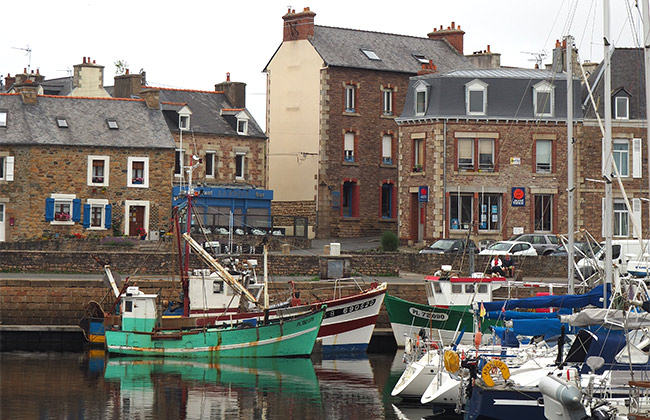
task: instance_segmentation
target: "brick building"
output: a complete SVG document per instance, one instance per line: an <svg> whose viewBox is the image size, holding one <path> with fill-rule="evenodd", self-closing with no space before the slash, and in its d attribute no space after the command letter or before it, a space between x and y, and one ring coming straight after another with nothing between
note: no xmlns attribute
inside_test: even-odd
<svg viewBox="0 0 650 420"><path fill-rule="evenodd" d="M284 16L283 41L264 70L267 74L267 121L269 177L268 187L274 191L273 216L287 216L287 229L295 229L301 224L307 224L306 234L310 237L353 237L375 235L387 230L397 231L397 126L394 119L403 109L409 78L433 61L441 71L472 68L469 59L463 56L463 31L454 25L447 29L435 30L425 38L314 25L315 13L306 8L302 13L291 10Z"/></svg>
<svg viewBox="0 0 650 420"><path fill-rule="evenodd" d="M411 78L402 115L396 120L399 125L399 236L402 241L430 241L442 237L470 237L476 241L484 239L506 239L514 233L539 232L561 233L566 230L567 141L566 110L566 74L546 70L506 69L479 69L427 74ZM574 115L580 120L580 85L577 78L574 85Z"/></svg>
<svg viewBox="0 0 650 420"><path fill-rule="evenodd" d="M169 184L173 176L174 142L158 105L158 93L152 89L142 94L144 99L122 99L43 95L42 76L34 73L17 75L9 84L10 93L0 93L0 241L19 241L45 237L112 236L115 232L135 236L141 228L147 232L168 228L171 209L171 192Z"/></svg>

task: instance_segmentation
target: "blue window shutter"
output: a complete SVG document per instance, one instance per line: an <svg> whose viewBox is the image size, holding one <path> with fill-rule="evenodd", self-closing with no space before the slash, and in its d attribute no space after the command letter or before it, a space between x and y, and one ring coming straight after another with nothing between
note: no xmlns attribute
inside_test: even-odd
<svg viewBox="0 0 650 420"><path fill-rule="evenodd" d="M83 207L83 228L87 229L88 228L90 227L90 220L91 206L88 204L84 204Z"/></svg>
<svg viewBox="0 0 650 420"><path fill-rule="evenodd" d="M111 228L112 212L112 206L109 204L105 206L105 227L106 229L110 229Z"/></svg>
<svg viewBox="0 0 650 420"><path fill-rule="evenodd" d="M54 208L55 200L52 198L48 198L44 201L46 201L45 206L46 204L45 213L45 220L48 221L53 221L54 219Z"/></svg>
<svg viewBox="0 0 650 420"><path fill-rule="evenodd" d="M75 222L80 222L81 220L81 200L79 199L73 199L73 209L72 220Z"/></svg>

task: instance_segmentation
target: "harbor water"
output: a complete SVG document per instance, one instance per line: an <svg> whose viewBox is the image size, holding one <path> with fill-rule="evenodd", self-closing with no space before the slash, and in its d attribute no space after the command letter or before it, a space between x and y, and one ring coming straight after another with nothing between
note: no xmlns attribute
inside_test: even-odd
<svg viewBox="0 0 650 420"><path fill-rule="evenodd" d="M440 410L414 403L406 403L389 394L404 369L401 350L393 354L370 354L354 359L231 359L216 363L193 360L165 359L143 359L108 357L102 350L80 352L0 352L0 418L18 420L47 419L192 419L253 419L276 420L303 419L315 420L324 419L442 419L461 418L450 408L441 414Z"/></svg>

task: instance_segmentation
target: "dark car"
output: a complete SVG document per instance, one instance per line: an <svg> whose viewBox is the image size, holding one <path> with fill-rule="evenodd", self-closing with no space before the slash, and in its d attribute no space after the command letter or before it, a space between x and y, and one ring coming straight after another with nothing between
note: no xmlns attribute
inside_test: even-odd
<svg viewBox="0 0 650 420"><path fill-rule="evenodd" d="M431 245L419 251L421 253L442 254L463 253L467 248L467 252L469 252L469 249L474 249L474 253L478 254L479 250L473 240L459 239L440 239L435 242ZM467 247L465 245L467 242Z"/></svg>
<svg viewBox="0 0 650 420"><path fill-rule="evenodd" d="M535 233L533 234L524 234L513 236L508 240L527 242L533 245L538 255L550 255L556 249L559 244L559 240L555 234L549 234Z"/></svg>
<svg viewBox="0 0 650 420"><path fill-rule="evenodd" d="M590 257L596 254L600 249L600 245L596 243L578 242L574 242L574 248L575 246L574 255L576 257L581 257L585 256ZM561 244L551 253L548 255L555 256L565 257L568 255L567 250L568 243L567 245Z"/></svg>

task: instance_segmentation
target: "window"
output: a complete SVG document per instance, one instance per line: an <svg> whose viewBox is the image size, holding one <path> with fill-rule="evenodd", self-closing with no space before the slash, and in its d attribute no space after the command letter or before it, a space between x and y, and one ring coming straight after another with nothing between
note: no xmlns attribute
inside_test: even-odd
<svg viewBox="0 0 650 420"><path fill-rule="evenodd" d="M238 180L243 180L245 177L245 153L243 152L237 152L235 158L235 178Z"/></svg>
<svg viewBox="0 0 650 420"><path fill-rule="evenodd" d="M494 171L494 139L478 139L479 166L479 170L484 171Z"/></svg>
<svg viewBox="0 0 650 420"><path fill-rule="evenodd" d="M349 180L344 182L342 186L341 197L341 216L345 218L354 217L359 217L359 188L357 182L353 180Z"/></svg>
<svg viewBox="0 0 650 420"><path fill-rule="evenodd" d="M393 89L384 89L382 92L382 114L386 116L394 115L393 114Z"/></svg>
<svg viewBox="0 0 650 420"><path fill-rule="evenodd" d="M106 120L108 128L112 130L115 130L119 128L116 119L111 118Z"/></svg>
<svg viewBox="0 0 650 420"><path fill-rule="evenodd" d="M83 227L87 229L111 229L112 208L108 201L103 199L88 199L83 209L84 212L83 217Z"/></svg>
<svg viewBox="0 0 650 420"><path fill-rule="evenodd" d="M176 149L175 153L175 157L174 174L177 177L182 177L183 175L184 157L184 151L181 149Z"/></svg>
<svg viewBox="0 0 650 420"><path fill-rule="evenodd" d="M418 54L413 54L413 56L419 63L424 64L429 64L429 59L427 59L424 55Z"/></svg>
<svg viewBox="0 0 650 420"><path fill-rule="evenodd" d="M479 230L500 230L501 208L501 194L481 194L479 197L479 224L478 226Z"/></svg>
<svg viewBox="0 0 650 420"><path fill-rule="evenodd" d="M66 118L61 117L57 117L56 119L57 125L60 128L68 128L68 124Z"/></svg>
<svg viewBox="0 0 650 420"><path fill-rule="evenodd" d="M14 181L14 156L0 156L0 181Z"/></svg>
<svg viewBox="0 0 650 420"><path fill-rule="evenodd" d="M393 137L390 135L383 135L382 140L382 164L389 165L393 165L392 152L392 147Z"/></svg>
<svg viewBox="0 0 650 420"><path fill-rule="evenodd" d="M352 113L356 113L356 86L352 84L347 84L345 87L345 112Z"/></svg>
<svg viewBox="0 0 650 420"><path fill-rule="evenodd" d="M381 60L379 57L373 50L369 49L361 49L361 51L365 54L368 59L373 60L379 61Z"/></svg>
<svg viewBox="0 0 650 420"><path fill-rule="evenodd" d="M206 178L214 178L215 176L215 163L216 153L213 151L206 151L205 160L205 174Z"/></svg>
<svg viewBox="0 0 650 420"><path fill-rule="evenodd" d="M536 117L552 117L554 108L554 90L553 86L546 82L541 82L533 87L533 99L534 113Z"/></svg>
<svg viewBox="0 0 650 420"><path fill-rule="evenodd" d="M450 229L454 230L458 229L465 230L469 230L471 226L472 220L473 196L470 194L450 194L450 217L449 222Z"/></svg>
<svg viewBox="0 0 650 420"><path fill-rule="evenodd" d="M87 185L104 186L108 186L109 164L110 158L107 156L88 156L88 160Z"/></svg>
<svg viewBox="0 0 650 420"><path fill-rule="evenodd" d="M355 146L355 134L351 132L347 132L344 136L344 161L350 163L355 162L355 152L354 154Z"/></svg>
<svg viewBox="0 0 650 420"><path fill-rule="evenodd" d="M1 110L0 111L0 127L7 127L7 111Z"/></svg>
<svg viewBox="0 0 650 420"><path fill-rule="evenodd" d="M457 140L458 144L458 169L462 171L474 171L474 160L473 156L474 150L473 139L461 138Z"/></svg>
<svg viewBox="0 0 650 420"><path fill-rule="evenodd" d="M413 141L413 172L422 172L424 169L424 157L425 159L424 153L425 153L424 149L425 139L423 138L414 138Z"/></svg>
<svg viewBox="0 0 650 420"><path fill-rule="evenodd" d="M381 189L381 218L396 218L394 184L390 183L383 183Z"/></svg>
<svg viewBox="0 0 650 420"><path fill-rule="evenodd" d="M478 80L474 80L466 85L466 111L467 115L486 115L487 95L487 84Z"/></svg>
<svg viewBox="0 0 650 420"><path fill-rule="evenodd" d="M535 144L536 152L536 160L535 167L537 173L552 173L552 140L536 140Z"/></svg>
<svg viewBox="0 0 650 420"><path fill-rule="evenodd" d="M133 187L148 188L148 175L149 157L128 157L128 168L127 172L128 186Z"/></svg>
<svg viewBox="0 0 650 420"><path fill-rule="evenodd" d="M81 208L80 200L76 198L76 195L70 194L52 194L50 198L46 198L45 220L52 224L67 225L72 225L76 222L80 222Z"/></svg>
<svg viewBox="0 0 650 420"><path fill-rule="evenodd" d="M534 203L535 209L534 230L538 232L552 232L552 195L535 195Z"/></svg>
<svg viewBox="0 0 650 420"><path fill-rule="evenodd" d="M418 116L424 115L427 111L428 95L428 86L425 82L421 82L416 85L415 90L415 114Z"/></svg>
<svg viewBox="0 0 650 420"><path fill-rule="evenodd" d="M620 174L621 177L625 177L629 176L629 141L627 140L616 139L613 143L613 147L612 151L613 155L613 161Z"/></svg>
<svg viewBox="0 0 650 420"><path fill-rule="evenodd" d="M629 119L629 97L624 97L619 96L615 98L615 119Z"/></svg>
<svg viewBox="0 0 650 420"><path fill-rule="evenodd" d="M190 122L189 117L190 119L189 115L179 115L179 129L183 131L189 130L189 124Z"/></svg>
<svg viewBox="0 0 650 420"><path fill-rule="evenodd" d="M627 208L624 201L615 200L613 204L614 218L613 235L625 237L629 236L629 217Z"/></svg>
<svg viewBox="0 0 650 420"><path fill-rule="evenodd" d="M238 118L237 121L237 132L238 134L247 135L248 127L248 119L244 118Z"/></svg>

